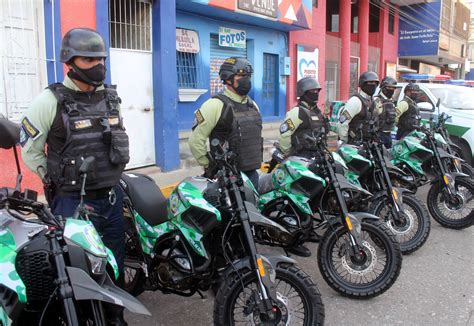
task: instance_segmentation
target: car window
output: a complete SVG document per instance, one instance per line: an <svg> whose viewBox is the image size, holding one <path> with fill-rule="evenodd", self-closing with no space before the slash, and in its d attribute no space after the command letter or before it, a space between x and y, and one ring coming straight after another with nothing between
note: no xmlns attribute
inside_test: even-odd
<svg viewBox="0 0 474 326"><path fill-rule="evenodd" d="M431 90L435 98L439 98L441 100L441 104L446 107L451 109L470 110L474 110L474 89L469 88L461 86L455 86L457 87L441 88L432 88Z"/></svg>

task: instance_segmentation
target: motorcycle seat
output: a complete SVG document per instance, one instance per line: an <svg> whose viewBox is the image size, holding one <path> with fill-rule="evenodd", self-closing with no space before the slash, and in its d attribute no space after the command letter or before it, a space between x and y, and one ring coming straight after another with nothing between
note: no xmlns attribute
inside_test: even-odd
<svg viewBox="0 0 474 326"><path fill-rule="evenodd" d="M153 226L158 225L168 220L167 200L162 193L160 189L152 179L146 175L133 173L124 173L121 177L121 185L125 192L129 197L135 209L138 213L149 225Z"/></svg>

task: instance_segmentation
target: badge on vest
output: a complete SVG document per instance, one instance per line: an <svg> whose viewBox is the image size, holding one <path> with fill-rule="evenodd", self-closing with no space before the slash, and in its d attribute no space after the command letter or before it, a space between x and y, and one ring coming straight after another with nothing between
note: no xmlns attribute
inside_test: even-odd
<svg viewBox="0 0 474 326"><path fill-rule="evenodd" d="M119 117L110 117L108 118L109 124L110 126L114 126L118 125L120 121Z"/></svg>
<svg viewBox="0 0 474 326"><path fill-rule="evenodd" d="M86 129L92 127L92 123L90 119L82 119L84 120L80 120L74 121L74 128L75 130L79 130Z"/></svg>
<svg viewBox="0 0 474 326"><path fill-rule="evenodd" d="M24 117L21 122L21 128L26 135L23 136L25 144L27 140L29 137L33 140L37 139L37 138L43 133L31 123L27 117Z"/></svg>
<svg viewBox="0 0 474 326"><path fill-rule="evenodd" d="M310 118L314 121L319 121L319 117L317 116L313 116Z"/></svg>

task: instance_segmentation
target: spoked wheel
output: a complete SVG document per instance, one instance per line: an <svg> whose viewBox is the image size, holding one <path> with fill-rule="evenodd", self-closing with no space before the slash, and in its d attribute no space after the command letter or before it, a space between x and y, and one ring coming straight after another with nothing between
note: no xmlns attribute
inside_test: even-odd
<svg viewBox="0 0 474 326"><path fill-rule="evenodd" d="M420 248L426 241L430 232L430 217L426 208L415 196L408 194L403 194L403 207L404 213L399 220L395 218L392 206L389 202L387 197L384 197L384 200L379 200L371 206L371 213L382 218L386 223L388 227L396 237L400 245L403 254L408 254L413 252Z"/></svg>
<svg viewBox="0 0 474 326"><path fill-rule="evenodd" d="M281 266L276 268L275 288L277 293L277 299L273 306L274 318L270 320L260 313L259 308L256 302L259 295L255 273L247 273L240 276L236 275L224 281L217 294L214 309L214 325L320 325L324 324L324 308L318 288L308 275L296 266L292 265Z"/></svg>
<svg viewBox="0 0 474 326"><path fill-rule="evenodd" d="M428 198L427 200L430 213L436 221L445 227L455 229L461 229L466 228L474 224L474 184L472 180L468 178L457 178L455 181L455 185L456 193L453 195L449 195L440 182L433 184L428 193Z"/></svg>
<svg viewBox="0 0 474 326"><path fill-rule="evenodd" d="M402 258L400 247L394 234L388 229L387 224L382 221L372 221L361 221L361 231L362 245L357 256L353 257L350 253L349 242L349 234L345 226L339 224L327 230L324 235L318 250L318 264L323 277L331 287L342 295L362 299L377 296L389 289L395 282L401 270Z"/></svg>
<svg viewBox="0 0 474 326"><path fill-rule="evenodd" d="M137 296L144 291L143 284L145 280L145 276L143 270L135 267L137 261L140 261L140 245L136 230L133 224L133 221L130 216L127 216L124 210L125 228L125 251L124 274L124 290L133 295L133 296Z"/></svg>

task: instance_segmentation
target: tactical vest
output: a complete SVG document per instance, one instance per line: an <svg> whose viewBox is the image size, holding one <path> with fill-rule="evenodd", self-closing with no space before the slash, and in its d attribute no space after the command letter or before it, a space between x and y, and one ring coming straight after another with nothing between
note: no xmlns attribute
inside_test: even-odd
<svg viewBox="0 0 474 326"><path fill-rule="evenodd" d="M349 142L360 139L361 135L361 130L359 129L362 125L362 136L365 140L370 138L369 125L369 121L372 120L374 121L374 128L378 129L379 120L378 113L374 106L374 102L370 99L367 99L358 94L353 95L361 100L361 111L354 117L352 119L349 124Z"/></svg>
<svg viewBox="0 0 474 326"><path fill-rule="evenodd" d="M381 104L383 109L383 110L381 114L379 114L379 130L383 132L389 132L393 129L395 122L396 115L396 111L394 103L389 99L385 98L380 95L375 98L382 103Z"/></svg>
<svg viewBox="0 0 474 326"><path fill-rule="evenodd" d="M107 87L103 90L92 93L79 92L68 88L59 82L48 86L55 96L58 102L56 118L48 135L47 170L52 181L61 192L80 192L82 181L80 177L79 169L84 159L91 156L96 160L87 176L86 190L94 190L114 187L118 182L126 164L129 160L129 142L119 114L118 107L120 100L114 87Z"/></svg>
<svg viewBox="0 0 474 326"><path fill-rule="evenodd" d="M326 134L329 130L327 128L326 121L324 116L318 109L314 111L307 108L304 105L300 104L299 105L298 117L302 122L291 136L292 154L302 156L306 156L305 153L307 152L312 153L314 150L314 145L310 144L306 139L305 141L305 135L312 136L314 131L320 131L324 126Z"/></svg>
<svg viewBox="0 0 474 326"><path fill-rule="evenodd" d="M398 122L397 138L401 138L410 132L416 129L416 127L420 125L421 118L419 109L415 102L411 98L405 97L403 101L407 102L409 106L408 110L401 115Z"/></svg>
<svg viewBox="0 0 474 326"><path fill-rule="evenodd" d="M246 103L237 103L221 93L213 97L221 100L224 104L220 119L213 130L210 135L211 139L216 138L222 141L228 141L230 150L237 155L236 166L241 171L248 171L260 168L263 156L262 119L260 113L249 97Z"/></svg>

